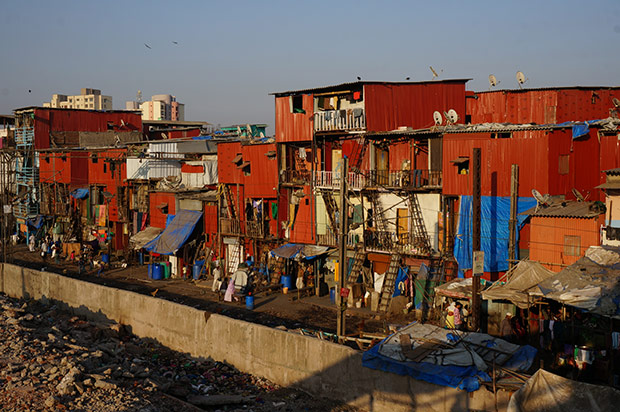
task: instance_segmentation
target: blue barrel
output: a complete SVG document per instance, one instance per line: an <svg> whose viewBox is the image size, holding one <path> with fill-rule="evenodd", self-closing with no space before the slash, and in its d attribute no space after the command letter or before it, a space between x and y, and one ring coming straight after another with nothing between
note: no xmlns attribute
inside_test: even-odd
<svg viewBox="0 0 620 412"><path fill-rule="evenodd" d="M281 279L281 284L282 282L283 287L287 288L290 290L292 290L294 286L293 282L292 277L288 275L284 275Z"/></svg>
<svg viewBox="0 0 620 412"><path fill-rule="evenodd" d="M245 300L246 302L246 308L249 310L253 310L254 308L254 296L246 296Z"/></svg>
<svg viewBox="0 0 620 412"><path fill-rule="evenodd" d="M193 272L192 270L193 278L194 280L198 280L200 277L202 266L201 264L197 264L197 263L193 265Z"/></svg>
<svg viewBox="0 0 620 412"><path fill-rule="evenodd" d="M334 288L330 288L330 300L334 305L336 302L336 289Z"/></svg>
<svg viewBox="0 0 620 412"><path fill-rule="evenodd" d="M152 267L152 279L156 280L160 280L164 278L164 267L160 264L154 264Z"/></svg>
<svg viewBox="0 0 620 412"><path fill-rule="evenodd" d="M109 255L107 254L102 254L101 256L102 262L108 264L110 261Z"/></svg>
<svg viewBox="0 0 620 412"><path fill-rule="evenodd" d="M152 279L153 266L152 264L148 264L148 278L151 279Z"/></svg>

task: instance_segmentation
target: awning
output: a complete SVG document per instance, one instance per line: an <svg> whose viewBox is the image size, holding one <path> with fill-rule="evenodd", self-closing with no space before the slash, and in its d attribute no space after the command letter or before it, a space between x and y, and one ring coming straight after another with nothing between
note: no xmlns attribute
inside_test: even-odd
<svg viewBox="0 0 620 412"><path fill-rule="evenodd" d="M271 251L272 256L276 256L281 257L288 259L292 259L298 256L307 259L311 259L322 254L326 253L330 248L325 246L307 245L299 244L287 243Z"/></svg>
<svg viewBox="0 0 620 412"><path fill-rule="evenodd" d="M595 188L604 189L620 189L620 182L607 182L605 183L604 183L595 187Z"/></svg>
<svg viewBox="0 0 620 412"><path fill-rule="evenodd" d="M156 227L147 226L145 229L130 237L130 243L132 248L136 250L140 249L148 243L157 237L163 230L163 229Z"/></svg>
<svg viewBox="0 0 620 412"><path fill-rule="evenodd" d="M242 156L241 154L237 154L232 160L233 163L238 163L242 160Z"/></svg>
<svg viewBox="0 0 620 412"><path fill-rule="evenodd" d="M180 209L177 213L172 221L160 235L144 246L145 249L151 252L166 255L174 254L187 240L193 231L196 225L202 216L202 212Z"/></svg>
<svg viewBox="0 0 620 412"><path fill-rule="evenodd" d="M237 166L238 169L242 169L250 165L250 162L248 161L246 161Z"/></svg>
<svg viewBox="0 0 620 412"><path fill-rule="evenodd" d="M71 196L76 199L83 199L89 197L89 189L87 188L83 188L81 189L76 189L71 192Z"/></svg>
<svg viewBox="0 0 620 412"><path fill-rule="evenodd" d="M460 156L455 159L454 159L449 162L456 164L461 164L469 161L469 157L467 156Z"/></svg>

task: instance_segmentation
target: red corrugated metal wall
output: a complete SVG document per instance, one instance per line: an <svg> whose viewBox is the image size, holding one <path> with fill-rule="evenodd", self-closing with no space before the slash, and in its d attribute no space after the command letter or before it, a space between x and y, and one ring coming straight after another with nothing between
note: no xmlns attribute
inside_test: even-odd
<svg viewBox="0 0 620 412"><path fill-rule="evenodd" d="M168 214L174 215L176 212L175 193L163 192L153 192L149 194L149 210L150 226L165 228L167 214L162 213L161 209L157 207L165 202L168 206Z"/></svg>
<svg viewBox="0 0 620 412"><path fill-rule="evenodd" d="M305 197L301 199L296 217L295 222L290 232L290 241L292 242L308 244L315 244L315 203L310 186L303 186Z"/></svg>
<svg viewBox="0 0 620 412"><path fill-rule="evenodd" d="M142 130L142 121L140 113L126 112L105 112L99 111L55 109L38 108L34 110L35 116L35 149L44 149L50 147L50 132L69 131L103 132L108 130L108 122L112 122L115 126L115 130L123 131ZM125 125L121 127L121 119Z"/></svg>
<svg viewBox="0 0 620 412"><path fill-rule="evenodd" d="M243 184L243 175L240 169L237 168L237 164L232 162L235 157L239 154L242 154L241 146L240 142L229 142L224 143L219 143L217 147L218 153L218 175L219 183L226 183L230 184L235 183Z"/></svg>
<svg viewBox="0 0 620 412"><path fill-rule="evenodd" d="M43 183L54 183L54 182L66 184L72 184L72 169L71 171L72 162L71 153L49 152L45 153L41 153L39 157L39 180Z"/></svg>
<svg viewBox="0 0 620 412"><path fill-rule="evenodd" d="M461 119L459 123L463 122L466 108L465 87L465 82L439 82L406 85L364 84L364 96L367 131L387 131L396 129L402 126L417 128L429 127L433 125L433 111L443 112L453 108L459 115Z"/></svg>
<svg viewBox="0 0 620 412"><path fill-rule="evenodd" d="M218 227L217 222L217 205L213 205L205 204L204 213L205 230L205 234L208 234L208 240L206 243L207 246L211 246L216 244Z"/></svg>
<svg viewBox="0 0 620 412"><path fill-rule="evenodd" d="M518 123L535 123L539 124L560 123L567 121L582 121L609 117L609 109L613 108L612 97L620 97L620 89L595 89L591 90L569 89L551 89L549 90L519 90L484 92L477 94L478 99L467 99L467 111L471 116L471 123L501 122Z"/></svg>
<svg viewBox="0 0 620 412"><path fill-rule="evenodd" d="M177 138L194 137L199 136L201 132L201 128L191 128L193 129L185 130L171 130L167 132L168 138L171 139Z"/></svg>
<svg viewBox="0 0 620 412"><path fill-rule="evenodd" d="M276 144L259 144L255 145L243 145L241 148L243 156L243 161L250 161L250 176L243 176L244 180L245 195L249 198L276 198L277 194L278 176L278 165L276 156L266 156L267 152L276 152Z"/></svg>
<svg viewBox="0 0 620 412"><path fill-rule="evenodd" d="M529 246L530 250L530 260L538 261L552 270L559 271L566 265L570 265L582 257L589 246L596 246L600 245L600 227L604 222L604 214L597 219L567 218L535 217L531 217L530 238ZM571 256L566 253L571 248L565 249L565 236L579 237L581 250L578 256Z"/></svg>
<svg viewBox="0 0 620 412"><path fill-rule="evenodd" d="M77 188L82 187L88 185L89 179L89 156L88 152L73 152L71 155L71 185ZM125 176L126 178L126 171Z"/></svg>
<svg viewBox="0 0 620 412"><path fill-rule="evenodd" d="M280 97L276 97L275 101L276 131L276 140L278 143L289 142L312 141L313 135L313 126L314 106L313 95L309 94L303 94L303 108L306 113L290 113L289 96Z"/></svg>

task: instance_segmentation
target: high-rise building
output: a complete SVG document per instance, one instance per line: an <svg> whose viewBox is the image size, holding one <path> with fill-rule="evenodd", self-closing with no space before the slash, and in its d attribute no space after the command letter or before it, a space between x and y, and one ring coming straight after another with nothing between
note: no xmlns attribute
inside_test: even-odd
<svg viewBox="0 0 620 412"><path fill-rule="evenodd" d="M159 120L184 121L184 104L177 102L176 97L168 94L161 94L157 95L153 95L151 100L141 103L139 107L142 111L142 120ZM129 101L126 104L126 108L130 109L136 108L139 102Z"/></svg>
<svg viewBox="0 0 620 412"><path fill-rule="evenodd" d="M89 88L82 88L80 95L70 95L54 94L50 102L43 103L43 107L58 108L86 109L95 110L112 110L112 97L103 95L101 94L101 90Z"/></svg>

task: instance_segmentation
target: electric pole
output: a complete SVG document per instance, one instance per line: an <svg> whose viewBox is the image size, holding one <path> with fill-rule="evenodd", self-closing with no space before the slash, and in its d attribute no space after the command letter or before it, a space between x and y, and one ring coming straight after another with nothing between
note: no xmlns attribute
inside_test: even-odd
<svg viewBox="0 0 620 412"><path fill-rule="evenodd" d="M517 212L518 190L519 171L519 167L517 164L513 164L511 168L511 200L510 209L509 232L509 268L512 268L516 263L516 244L517 222Z"/></svg>
<svg viewBox="0 0 620 412"><path fill-rule="evenodd" d="M337 302L339 302L337 321L337 334L339 337L344 336L346 332L345 321L345 314L347 306L347 295L345 292L345 279L348 267L347 262L347 245L348 225L347 200L346 198L348 194L347 181L349 170L348 161L348 157L343 156L340 183L339 236L339 274L337 296L338 294Z"/></svg>
<svg viewBox="0 0 620 412"><path fill-rule="evenodd" d="M473 148L472 171L472 252L477 252L481 250L481 183L480 179L481 165L481 148ZM473 269L472 298L472 305L473 313L472 315L473 331L480 331L481 304L480 289L480 278L482 273L476 273L478 270Z"/></svg>

